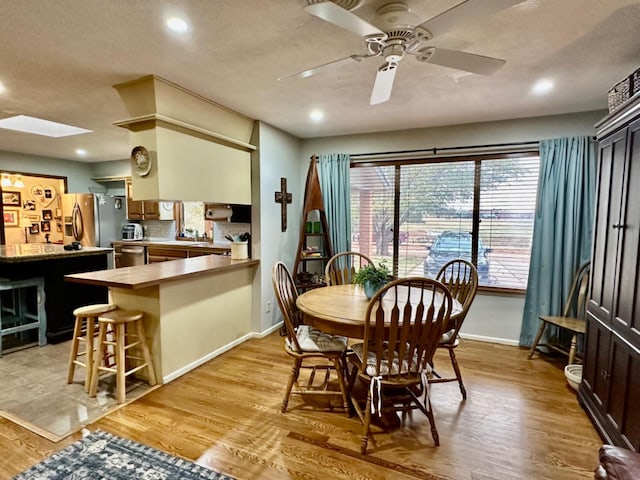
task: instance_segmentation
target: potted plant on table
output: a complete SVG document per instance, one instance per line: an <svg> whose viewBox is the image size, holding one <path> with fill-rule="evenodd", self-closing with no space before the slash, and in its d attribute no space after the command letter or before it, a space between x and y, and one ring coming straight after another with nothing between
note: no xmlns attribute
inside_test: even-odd
<svg viewBox="0 0 640 480"><path fill-rule="evenodd" d="M363 267L357 272L353 278L353 282L356 284L360 284L364 288L365 294L369 299L381 288L390 281L391 277L390 272L384 261L381 261L376 268L375 263L371 263Z"/></svg>

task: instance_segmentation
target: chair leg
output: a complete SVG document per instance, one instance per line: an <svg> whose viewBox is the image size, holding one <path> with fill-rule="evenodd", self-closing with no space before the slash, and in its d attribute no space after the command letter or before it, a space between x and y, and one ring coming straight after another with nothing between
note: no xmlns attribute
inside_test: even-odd
<svg viewBox="0 0 640 480"><path fill-rule="evenodd" d="M460 369L455 355L454 348L449 348L449 354L453 368L455 372L456 378L459 384L459 387L464 401L467 397L466 390L463 383L461 374Z"/></svg>
<svg viewBox="0 0 640 480"><path fill-rule="evenodd" d="M125 402L126 394L126 378L125 374L126 368L126 354L125 350L126 328L126 324L115 324L116 346L116 395L117 403L121 404Z"/></svg>
<svg viewBox="0 0 640 480"><path fill-rule="evenodd" d="M434 446L439 446L440 444L439 439L439 435L436 427L435 420L431 406L430 406L428 412L427 410L427 415L430 424L432 437L434 441Z"/></svg>
<svg viewBox="0 0 640 480"><path fill-rule="evenodd" d="M285 395L282 402L281 413L285 413L287 408L290 395L293 385L297 380L299 375L300 367L302 362L302 358L294 358L294 360Z"/></svg>
<svg viewBox="0 0 640 480"><path fill-rule="evenodd" d="M98 370L103 352L105 348L104 342L106 338L106 324L100 323L99 327L99 331L97 347L99 354L96 355L96 358L92 366L91 383L89 394L90 397L95 397L97 394L99 376L99 372Z"/></svg>
<svg viewBox="0 0 640 480"><path fill-rule="evenodd" d="M372 404L371 390L369 389L365 406L363 428L363 433L361 439L361 454L365 455L367 450L369 435L371 416L371 402Z"/></svg>
<svg viewBox="0 0 640 480"><path fill-rule="evenodd" d="M73 333L72 346L71 351L69 356L67 384L71 384L73 381L75 369L75 362L77 355L79 344L78 337L80 336L82 324L82 321L80 317L76 317L74 329ZM91 368L88 364L86 368Z"/></svg>
<svg viewBox="0 0 640 480"><path fill-rule="evenodd" d="M346 387L342 361L341 360L342 357L338 358L333 360L333 361L338 379L340 390L342 395L343 403L343 407L348 417L350 417L349 399L348 398Z"/></svg>
<svg viewBox="0 0 640 480"><path fill-rule="evenodd" d="M573 365L575 357L576 353L577 337L577 333L574 333L572 337L570 347L569 354L569 358L568 363Z"/></svg>
<svg viewBox="0 0 640 480"><path fill-rule="evenodd" d="M411 389L407 389L412 398L414 402L418 407L427 417L429 421L431 429L431 432L434 443L435 446L439 446L439 436L435 422L432 406L430 402L429 394L425 399L424 405L415 393Z"/></svg>
<svg viewBox="0 0 640 480"><path fill-rule="evenodd" d="M91 377L93 370L93 363L95 360L94 355L95 339L94 337L95 317L86 317L85 353L85 386L84 384L85 393L89 393L91 382Z"/></svg>
<svg viewBox="0 0 640 480"><path fill-rule="evenodd" d="M144 327L143 320L136 321L136 327L138 339L141 343L140 342L140 346L142 350L144 361L147 366L149 384L153 386L157 384L157 380L155 372L155 369L152 358L146 339L146 333Z"/></svg>
<svg viewBox="0 0 640 480"><path fill-rule="evenodd" d="M528 359L532 359L533 356L535 352L535 350L543 334L546 327L546 322L541 320L541 324L537 334L533 343L529 354Z"/></svg>

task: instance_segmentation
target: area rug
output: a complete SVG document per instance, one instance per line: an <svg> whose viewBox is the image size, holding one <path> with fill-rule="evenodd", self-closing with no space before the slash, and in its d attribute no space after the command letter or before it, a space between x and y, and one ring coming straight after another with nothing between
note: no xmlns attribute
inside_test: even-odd
<svg viewBox="0 0 640 480"><path fill-rule="evenodd" d="M235 480L232 478L187 460L176 457L139 443L98 430L56 453L22 473L15 476L13 480L56 480L60 479L89 480L120 480L141 479L166 480L170 479L193 480L209 479L218 480Z"/></svg>

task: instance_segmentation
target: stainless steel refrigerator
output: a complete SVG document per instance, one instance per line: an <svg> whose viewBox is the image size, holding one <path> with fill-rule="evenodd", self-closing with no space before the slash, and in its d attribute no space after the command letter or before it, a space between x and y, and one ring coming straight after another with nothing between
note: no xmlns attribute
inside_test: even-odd
<svg viewBox="0 0 640 480"><path fill-rule="evenodd" d="M126 197L100 194L80 193L76 194L64 194L62 199L63 217L63 232L65 245L74 241L80 241L83 246L90 246L111 247L111 241L122 239L122 225L127 222L126 215Z"/></svg>

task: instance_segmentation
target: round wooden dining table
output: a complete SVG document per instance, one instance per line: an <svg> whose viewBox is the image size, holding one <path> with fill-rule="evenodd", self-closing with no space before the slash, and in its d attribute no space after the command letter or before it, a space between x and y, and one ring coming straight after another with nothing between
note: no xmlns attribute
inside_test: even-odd
<svg viewBox="0 0 640 480"><path fill-rule="evenodd" d="M305 314L305 323L317 329L327 333L360 339L364 338L366 312L369 301L360 285L353 284L328 286L312 289L298 296L296 303L298 308ZM452 316L462 310L461 304L454 299L451 312Z"/></svg>

